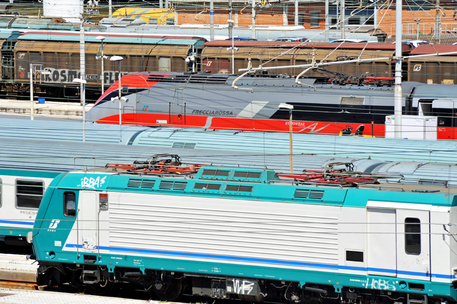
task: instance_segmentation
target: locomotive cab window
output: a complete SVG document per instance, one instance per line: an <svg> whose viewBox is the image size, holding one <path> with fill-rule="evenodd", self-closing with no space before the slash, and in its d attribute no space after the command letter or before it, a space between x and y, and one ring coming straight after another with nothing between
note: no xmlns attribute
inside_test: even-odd
<svg viewBox="0 0 457 304"><path fill-rule="evenodd" d="M64 192L64 215L68 217L74 217L76 214L76 196L74 192L70 192L66 191L68 192Z"/></svg>
<svg viewBox="0 0 457 304"><path fill-rule="evenodd" d="M44 184L42 181L18 180L16 180L16 206L19 208L38 208L40 204L44 191Z"/></svg>
<svg viewBox="0 0 457 304"><path fill-rule="evenodd" d="M419 255L421 252L421 231L420 220L417 218L406 218L405 221L405 252L408 254L415 255Z"/></svg>

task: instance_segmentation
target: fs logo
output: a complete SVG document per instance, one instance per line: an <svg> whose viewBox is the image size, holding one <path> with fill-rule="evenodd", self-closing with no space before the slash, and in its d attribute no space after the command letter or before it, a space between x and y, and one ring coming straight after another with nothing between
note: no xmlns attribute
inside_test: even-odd
<svg viewBox="0 0 457 304"><path fill-rule="evenodd" d="M49 226L48 231L50 230L54 230L54 231L56 230L58 225L60 222L60 220L59 220L53 219L55 220L52 220Z"/></svg>

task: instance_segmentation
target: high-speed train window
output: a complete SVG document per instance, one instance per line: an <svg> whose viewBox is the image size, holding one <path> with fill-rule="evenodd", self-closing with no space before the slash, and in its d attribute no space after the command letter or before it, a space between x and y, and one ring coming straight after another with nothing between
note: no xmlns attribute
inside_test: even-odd
<svg viewBox="0 0 457 304"><path fill-rule="evenodd" d="M41 181L19 180L16 180L16 203L17 207L22 208L38 208L40 204L44 191L44 183Z"/></svg>
<svg viewBox="0 0 457 304"><path fill-rule="evenodd" d="M74 217L76 214L76 196L74 192L72 192L66 191L68 192L64 192L64 215L68 217Z"/></svg>
<svg viewBox="0 0 457 304"><path fill-rule="evenodd" d="M405 221L405 252L408 254L415 255L419 255L421 252L421 231L420 220L417 218L406 218Z"/></svg>

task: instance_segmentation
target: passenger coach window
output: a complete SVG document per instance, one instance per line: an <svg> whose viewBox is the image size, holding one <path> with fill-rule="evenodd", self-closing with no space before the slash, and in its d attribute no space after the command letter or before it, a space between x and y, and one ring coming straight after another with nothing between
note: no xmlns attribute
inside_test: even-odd
<svg viewBox="0 0 457 304"><path fill-rule="evenodd" d="M2 181L0 178L0 208L2 205Z"/></svg>
<svg viewBox="0 0 457 304"><path fill-rule="evenodd" d="M17 207L22 208L38 208L40 204L44 191L44 185L42 181L17 180L16 183L16 191Z"/></svg>
<svg viewBox="0 0 457 304"><path fill-rule="evenodd" d="M405 250L407 254L415 255L419 255L421 252L421 231L420 220L416 218L406 218L405 221Z"/></svg>
<svg viewBox="0 0 457 304"><path fill-rule="evenodd" d="M76 214L76 196L74 192L64 192L64 215L70 217L74 217Z"/></svg>

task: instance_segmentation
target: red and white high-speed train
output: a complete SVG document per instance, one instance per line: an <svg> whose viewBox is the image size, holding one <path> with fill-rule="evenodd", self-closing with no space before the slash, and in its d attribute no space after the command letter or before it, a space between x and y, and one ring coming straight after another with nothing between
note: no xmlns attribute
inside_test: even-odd
<svg viewBox="0 0 457 304"><path fill-rule="evenodd" d="M194 73L147 72L125 75L121 80L121 94L119 94L119 82L114 83L99 99L87 115L87 119L98 123L155 126L189 127L196 128L278 132L289 131L290 110L279 106L284 102L293 106L292 115L293 132L305 133L338 134L343 130L352 129L353 134L363 124L365 134L376 136L385 136L386 116L394 115L394 88L386 85L369 85L365 83L349 84L332 84L329 80L305 78L300 80L302 84L297 84L294 78L280 77L243 77L234 82L237 76L224 74ZM454 105L457 98L457 87L453 85L431 85L405 81L402 85L403 115L436 116L438 139L457 139L457 110Z"/></svg>

